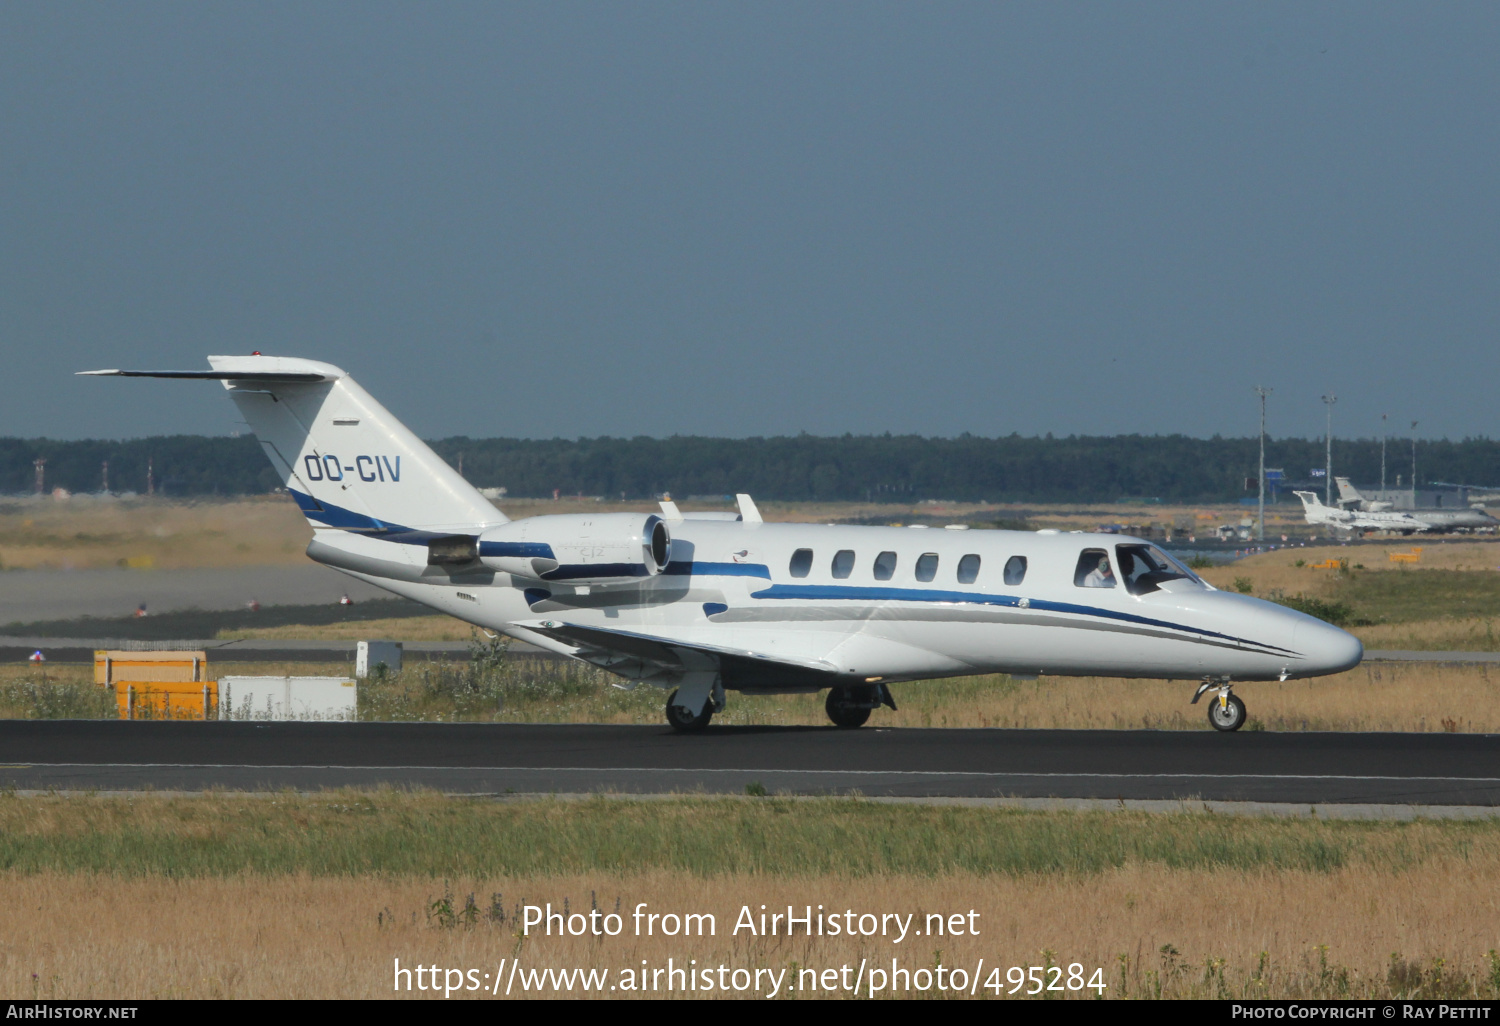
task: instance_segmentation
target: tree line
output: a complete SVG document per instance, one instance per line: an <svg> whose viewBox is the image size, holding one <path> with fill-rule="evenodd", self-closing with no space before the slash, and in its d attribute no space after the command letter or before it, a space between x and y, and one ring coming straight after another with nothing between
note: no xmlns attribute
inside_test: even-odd
<svg viewBox="0 0 1500 1026"><path fill-rule="evenodd" d="M430 442L434 449L477 487L503 487L511 497L551 497L554 493L644 500L668 492L680 498L749 492L769 500L910 502L923 499L1001 502L1103 502L1137 497L1172 502L1226 502L1252 495L1258 452L1257 438L1162 436L977 437L863 436L801 436L735 439L686 436L539 440L453 437ZM268 492L281 485L254 438L179 435L121 441L0 438L0 492L14 494L34 491L36 459L45 459L44 487L94 493L103 487L106 460L110 491L146 493L148 465L155 493L173 496L235 495ZM1500 442L1484 438L1416 442L1418 480L1500 486ZM1323 440L1285 439L1267 440L1267 466L1284 470L1287 483L1306 485L1324 461ZM1380 442L1372 438L1334 442L1334 472L1366 484L1380 481ZM1410 485L1411 443L1393 439L1387 449L1387 482Z"/></svg>

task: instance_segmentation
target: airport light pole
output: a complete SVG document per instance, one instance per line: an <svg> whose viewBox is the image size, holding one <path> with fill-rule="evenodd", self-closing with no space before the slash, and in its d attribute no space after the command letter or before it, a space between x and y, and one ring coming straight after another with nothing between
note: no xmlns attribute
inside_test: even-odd
<svg viewBox="0 0 1500 1026"><path fill-rule="evenodd" d="M1254 389L1260 400L1260 435L1258 496L1257 540L1264 541L1264 530L1265 478L1265 437L1266 403L1267 396L1274 390L1263 386L1259 386Z"/></svg>
<svg viewBox="0 0 1500 1026"><path fill-rule="evenodd" d="M1325 505L1332 506L1331 495L1332 482L1331 465L1331 413L1333 405L1337 402L1337 397L1331 394L1321 396L1326 408L1325 465Z"/></svg>
<svg viewBox="0 0 1500 1026"><path fill-rule="evenodd" d="M1411 490L1412 500L1411 509L1417 508L1417 504L1416 489L1417 485L1416 462L1416 445L1415 430L1419 422L1415 420L1411 422Z"/></svg>
<svg viewBox="0 0 1500 1026"><path fill-rule="evenodd" d="M1386 450L1388 430L1387 419L1389 414L1382 414L1382 444L1381 475L1381 497L1382 501L1386 500Z"/></svg>

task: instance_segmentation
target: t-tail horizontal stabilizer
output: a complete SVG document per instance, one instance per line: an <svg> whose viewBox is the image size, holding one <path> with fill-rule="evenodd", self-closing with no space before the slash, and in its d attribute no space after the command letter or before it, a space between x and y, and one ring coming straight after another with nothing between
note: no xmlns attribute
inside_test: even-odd
<svg viewBox="0 0 1500 1026"><path fill-rule="evenodd" d="M292 496L314 527L385 533L434 532L477 534L485 528L509 522L505 516L340 368L310 359L255 356L210 356L208 371L153 371L107 370L81 372L85 375L219 380L226 388Z"/></svg>

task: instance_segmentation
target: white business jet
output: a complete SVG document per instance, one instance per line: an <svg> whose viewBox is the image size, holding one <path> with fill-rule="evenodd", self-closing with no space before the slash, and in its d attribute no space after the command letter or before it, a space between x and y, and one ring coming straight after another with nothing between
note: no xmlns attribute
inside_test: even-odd
<svg viewBox="0 0 1500 1026"><path fill-rule="evenodd" d="M739 514L682 513L666 502L661 513L546 514L512 522L347 375L329 363L257 355L210 357L208 371L92 371L87 374L220 380L315 531L306 553L316 561L476 625L668 690L666 718L677 730L701 730L724 705L726 689L752 695L828 691L826 713L840 727L859 727L881 704L894 708L889 682L989 673L1077 675L1198 680L1194 703L1211 690L1209 721L1220 731L1240 728L1247 712L1231 687L1241 681L1312 677L1350 669L1363 657L1360 641L1334 626L1276 604L1213 589L1182 564L1146 541L1115 535L765 523L748 495L739 497Z"/></svg>
<svg viewBox="0 0 1500 1026"><path fill-rule="evenodd" d="M1492 530L1500 526L1500 521L1488 514L1482 507L1469 507L1458 506L1449 508L1436 507L1428 508L1416 508L1404 511L1406 515L1427 525L1428 529L1443 532L1482 530ZM1393 502L1368 499L1345 477L1336 477L1335 481L1340 493L1339 504L1340 508L1371 512L1391 511Z"/></svg>
<svg viewBox="0 0 1500 1026"><path fill-rule="evenodd" d="M1294 491L1303 504L1306 521L1314 525L1323 525L1342 530L1375 530L1398 531L1404 534L1431 530L1433 525L1417 519L1407 513L1387 510L1364 511L1324 505L1314 491Z"/></svg>

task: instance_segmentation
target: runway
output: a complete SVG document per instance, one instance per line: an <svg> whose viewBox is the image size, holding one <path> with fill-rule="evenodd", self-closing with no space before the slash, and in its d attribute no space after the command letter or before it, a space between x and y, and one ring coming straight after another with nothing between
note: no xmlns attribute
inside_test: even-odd
<svg viewBox="0 0 1500 1026"><path fill-rule="evenodd" d="M161 723L105 721L0 721L0 787L22 790L55 789L196 791L214 787L247 790L393 786L457 793L742 793L755 782L774 793L981 797L1065 798L1496 806L1500 804L1500 735L1360 733L1214 733L1210 732L872 729L850 731L818 727L713 727L699 735L675 735L664 726L365 723Z"/></svg>

